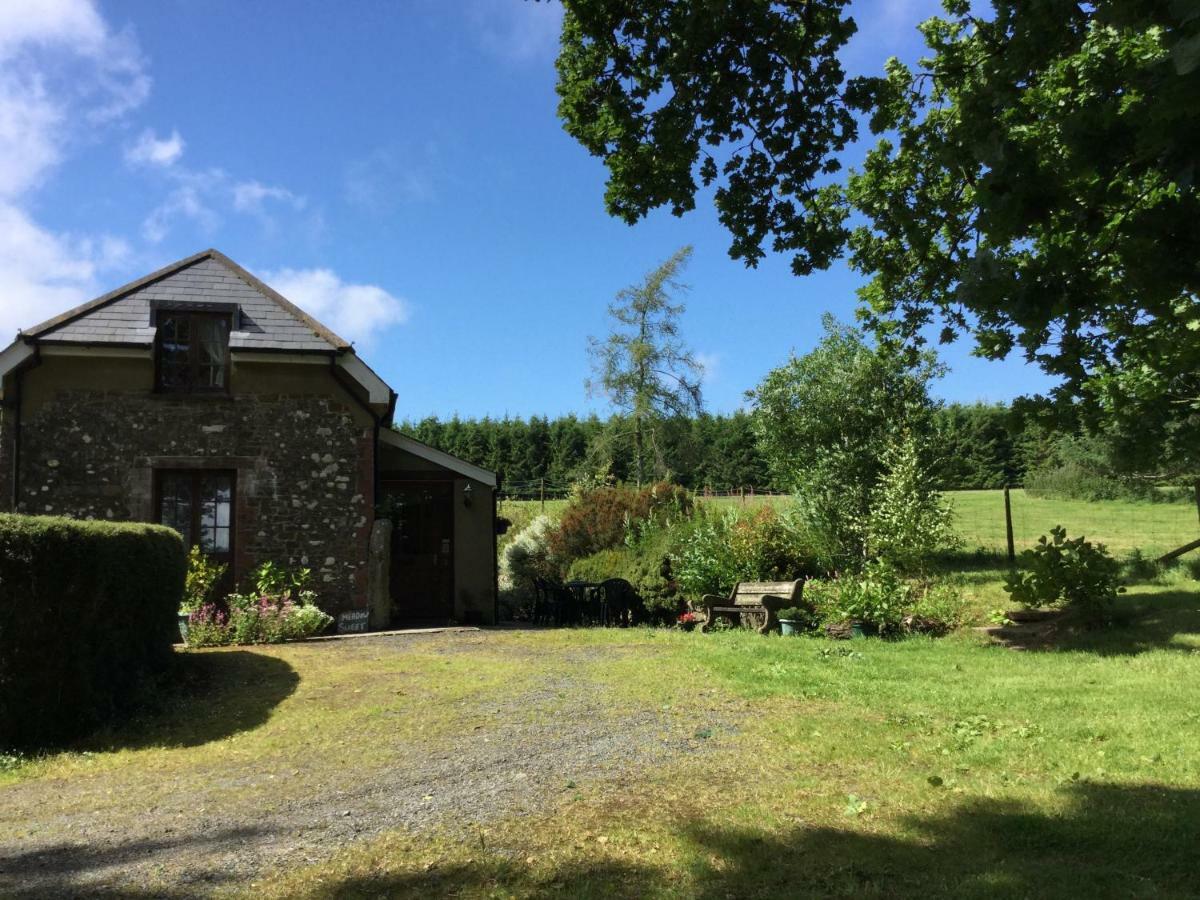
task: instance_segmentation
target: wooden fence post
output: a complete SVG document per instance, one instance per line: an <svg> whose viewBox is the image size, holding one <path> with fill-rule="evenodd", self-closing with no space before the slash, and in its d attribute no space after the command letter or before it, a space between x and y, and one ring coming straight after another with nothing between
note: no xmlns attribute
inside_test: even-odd
<svg viewBox="0 0 1200 900"><path fill-rule="evenodd" d="M1015 565L1016 558L1010 492L1010 486L1006 484L1004 488L1005 521L1006 525L1007 547L1007 555L1010 566Z"/></svg>
<svg viewBox="0 0 1200 900"><path fill-rule="evenodd" d="M1163 564L1171 561L1184 554L1200 548L1200 539L1197 539L1164 554L1157 559L1158 563ZM1197 508L1198 516L1200 516L1200 481L1197 481L1194 486L1194 491Z"/></svg>

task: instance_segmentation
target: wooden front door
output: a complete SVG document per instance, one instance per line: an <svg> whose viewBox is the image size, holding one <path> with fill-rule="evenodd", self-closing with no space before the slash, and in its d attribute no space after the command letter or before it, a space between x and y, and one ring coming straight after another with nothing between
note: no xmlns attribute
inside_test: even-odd
<svg viewBox="0 0 1200 900"><path fill-rule="evenodd" d="M390 583L394 621L403 623L426 622L442 624L454 618L454 577L453 532L454 525L453 484L448 482L416 482L392 484L385 487L394 521Z"/></svg>

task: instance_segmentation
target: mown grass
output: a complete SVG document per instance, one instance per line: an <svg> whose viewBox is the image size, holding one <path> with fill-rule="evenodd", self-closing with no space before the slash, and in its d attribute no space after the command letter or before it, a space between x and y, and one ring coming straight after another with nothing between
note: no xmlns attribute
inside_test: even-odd
<svg viewBox="0 0 1200 900"><path fill-rule="evenodd" d="M587 674L606 683L615 705L661 709L703 703L727 710L734 728L712 730L709 753L625 782L564 791L562 804L546 814L461 833L396 834L343 853L320 865L267 877L250 892L265 896L664 897L886 896L1006 897L1195 896L1194 850L1200 833L1200 593L1190 584L1140 586L1122 601L1127 627L1068 637L1053 651L1018 653L986 645L970 633L942 640L828 642L735 632L707 635L654 631L548 632L519 636L549 656L584 645L615 651ZM614 652L633 643L652 646L653 655ZM562 771L543 774L565 782L571 767L566 759Z"/></svg>
<svg viewBox="0 0 1200 900"><path fill-rule="evenodd" d="M1166 583L1137 585L1121 601L1121 627L1065 635L1053 649L1019 653L988 645L971 631L943 639L831 641L729 632L712 634L610 629L493 632L450 654L432 639L384 652L370 640L183 654L195 682L172 694L172 705L74 750L33 761L6 775L9 780L48 779L58 794L78 782L128 795L130 821L165 791L193 791L207 802L235 801L206 783L224 773L293 780L278 791L329 790L349 771L368 779L373 767L404 765L393 753L399 737L427 734L448 742L479 724L480 704L496 710L504 697L570 672L570 681L596 686L614 711L654 710L666 719L699 707L713 724L695 734L706 749L653 769L592 781L569 759L535 776L559 788L559 800L538 814L384 834L311 865L297 859L227 890L253 897L771 897L790 896L1085 897L1195 897L1195 850L1200 831L1200 585L1175 574ZM46 808L9 822L13 837L56 809ZM984 592L995 589L994 575L964 572Z"/></svg>

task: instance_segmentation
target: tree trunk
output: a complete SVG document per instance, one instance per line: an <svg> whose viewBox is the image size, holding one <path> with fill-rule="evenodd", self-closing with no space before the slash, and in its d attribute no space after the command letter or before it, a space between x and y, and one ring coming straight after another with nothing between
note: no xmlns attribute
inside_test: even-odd
<svg viewBox="0 0 1200 900"><path fill-rule="evenodd" d="M643 467L644 445L643 428L641 416L635 416L635 430L634 434L635 450L635 475L638 488L641 488L643 481Z"/></svg>

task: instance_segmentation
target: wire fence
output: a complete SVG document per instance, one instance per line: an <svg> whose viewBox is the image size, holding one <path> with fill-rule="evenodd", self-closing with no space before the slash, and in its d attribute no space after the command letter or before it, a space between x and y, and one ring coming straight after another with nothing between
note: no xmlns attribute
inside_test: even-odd
<svg viewBox="0 0 1200 900"><path fill-rule="evenodd" d="M1070 537L1082 536L1105 545L1114 555L1123 556L1135 551L1154 559L1200 538L1200 513L1194 504L1181 502L1092 501L1034 497L1018 486L1009 491L1014 552L1032 547L1055 526L1063 526ZM1002 556L1009 552L1004 490L953 490L944 493L950 504L963 550ZM503 504L511 509L532 506L530 513L557 511L570 494L571 484L534 481L504 485ZM701 490L693 492L695 500L738 507L785 503L790 495L767 489L748 487L731 490Z"/></svg>
<svg viewBox="0 0 1200 900"><path fill-rule="evenodd" d="M1016 553L1033 546L1055 526L1062 526L1070 537L1082 536L1094 542L1103 543L1115 555L1125 555L1137 550L1147 557L1156 558L1200 538L1200 516L1195 505L1181 502L1092 501L1034 497L1021 488L1012 488L1010 492L1013 543ZM1003 490L947 491L963 549L999 554L1007 553L1008 540Z"/></svg>

